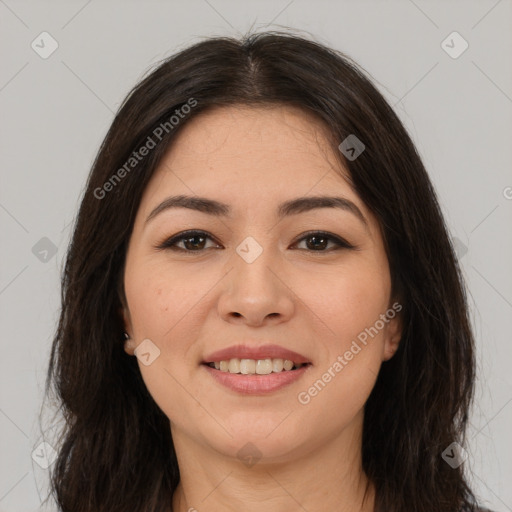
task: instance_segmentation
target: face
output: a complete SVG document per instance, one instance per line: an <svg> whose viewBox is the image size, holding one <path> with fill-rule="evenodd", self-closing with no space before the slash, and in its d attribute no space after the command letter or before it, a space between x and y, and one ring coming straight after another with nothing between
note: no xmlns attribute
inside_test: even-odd
<svg viewBox="0 0 512 512"><path fill-rule="evenodd" d="M324 125L294 107L251 108L225 107L206 112L186 123L147 186L140 204L128 248L124 278L127 304L123 312L127 332L132 338L126 345L126 352L136 355L143 379L153 398L171 422L173 437L233 458L249 442L261 458L283 461L297 459L361 423L363 410L383 361L391 358L400 338L399 305L392 299L389 266L378 222L348 183L347 174L328 145ZM212 208L159 207L169 197L179 195L204 198L224 204L215 215ZM343 198L339 203L308 204L280 209L281 204L303 198L317 198L323 196ZM297 369L277 371L283 366L279 359L307 363ZM253 374L231 374L238 369L236 359L246 359L240 369ZM188 229L200 232L174 237ZM216 362L219 369L207 365Z"/></svg>

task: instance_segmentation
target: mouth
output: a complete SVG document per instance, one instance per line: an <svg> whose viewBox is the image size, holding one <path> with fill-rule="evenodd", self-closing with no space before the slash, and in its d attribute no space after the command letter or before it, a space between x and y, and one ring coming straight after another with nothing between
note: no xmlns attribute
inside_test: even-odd
<svg viewBox="0 0 512 512"><path fill-rule="evenodd" d="M290 360L286 360L286 370L284 360L271 359L257 360L238 359L234 359L205 363L201 365L214 381L226 389L239 395L255 395L264 396L281 390L300 380L308 371L312 363L301 363L295 364ZM275 365L277 372L270 371L270 364ZM258 361L262 361L257 368ZM268 373L256 373L259 371ZM215 368L216 364L220 367Z"/></svg>
<svg viewBox="0 0 512 512"><path fill-rule="evenodd" d="M257 375L262 375L279 374L285 372L292 372L312 364L308 362L296 362L290 359L276 358L253 359L241 358L232 358L215 361L205 362L203 364L217 371L232 374L237 374L246 376Z"/></svg>
<svg viewBox="0 0 512 512"><path fill-rule="evenodd" d="M239 344L211 353L204 358L201 365L212 378L225 389L243 395L258 395L263 396L280 390L299 380L308 372L312 362L302 355L278 345L259 345Z"/></svg>

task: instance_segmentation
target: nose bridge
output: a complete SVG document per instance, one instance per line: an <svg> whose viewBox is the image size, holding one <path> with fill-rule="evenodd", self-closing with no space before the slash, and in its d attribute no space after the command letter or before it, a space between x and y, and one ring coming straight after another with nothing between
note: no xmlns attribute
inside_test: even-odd
<svg viewBox="0 0 512 512"><path fill-rule="evenodd" d="M276 256L278 251L272 246L272 236L246 236L236 247L231 262L232 269L228 278L228 285L224 290L219 304L221 315L229 315L242 316L254 323L261 322L267 316L274 315L287 316L291 312L292 302L288 288L279 280L279 262Z"/></svg>
<svg viewBox="0 0 512 512"><path fill-rule="evenodd" d="M268 287L275 281L275 272L271 268L276 266L275 250L271 245L271 237L265 237L258 235L259 242L254 236L247 236L236 248L233 260L235 266L234 271L236 278L237 284L242 284L246 283L252 287L264 288L269 291Z"/></svg>

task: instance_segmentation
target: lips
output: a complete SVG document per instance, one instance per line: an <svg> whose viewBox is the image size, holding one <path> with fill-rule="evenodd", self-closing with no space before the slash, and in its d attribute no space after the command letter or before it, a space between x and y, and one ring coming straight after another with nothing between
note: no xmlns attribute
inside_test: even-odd
<svg viewBox="0 0 512 512"><path fill-rule="evenodd" d="M253 395L266 396L284 389L303 379L305 374L309 371L311 365L305 364L298 369L265 375L243 375L220 371L205 364L202 364L202 371L206 372L213 380L224 388L239 395Z"/></svg>
<svg viewBox="0 0 512 512"><path fill-rule="evenodd" d="M207 355L201 363L206 364L238 358L239 359L252 359L257 360L281 358L280 359L293 361L295 363L311 363L306 357L294 351L273 344L254 346L240 344L213 352Z"/></svg>

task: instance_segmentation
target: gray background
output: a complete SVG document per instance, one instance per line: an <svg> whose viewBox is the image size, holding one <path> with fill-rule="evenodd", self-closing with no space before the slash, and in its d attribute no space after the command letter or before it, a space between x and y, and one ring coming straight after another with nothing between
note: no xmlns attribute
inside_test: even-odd
<svg viewBox="0 0 512 512"><path fill-rule="evenodd" d="M210 0L134 2L94 1L64 2L0 0L1 67L0 71L1 145L0 222L1 226L0 303L2 329L0 370L0 512L40 511L40 495L45 492L47 472L35 460L49 460L51 453L39 447L43 437L38 421L50 344L59 312L59 276L79 198L91 163L122 99L149 68L159 60L205 36L238 34L253 29L292 27L312 34L321 42L346 52L373 76L379 89L395 108L414 139L437 190L465 275L477 342L479 374L475 408L470 422L468 455L475 492L488 507L500 512L512 511L512 445L510 437L512 418L511 342L512 314L512 187L512 67L512 1L445 1L310 1L300 0L244 1ZM455 30L470 44L467 50L455 59L448 55L441 43ZM38 36L45 30L58 42L58 49L45 60L31 48L32 41L49 50L49 40ZM461 50L461 41L447 39L452 52Z"/></svg>

